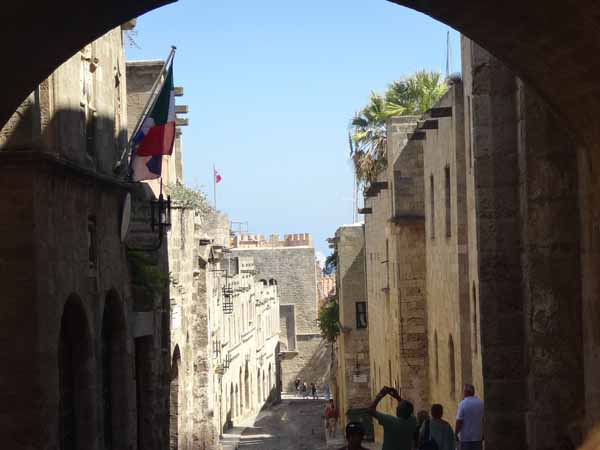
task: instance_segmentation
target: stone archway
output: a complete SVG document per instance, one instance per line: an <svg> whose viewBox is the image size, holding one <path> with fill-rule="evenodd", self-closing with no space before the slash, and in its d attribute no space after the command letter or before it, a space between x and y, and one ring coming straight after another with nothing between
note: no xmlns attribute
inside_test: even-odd
<svg viewBox="0 0 600 450"><path fill-rule="evenodd" d="M600 42L597 38L597 31L600 26L600 5L593 0L580 0L576 3L550 2L543 0L506 0L502 2L491 0L389 0L395 3L419 11L453 27L471 38L506 63L547 99L586 143L595 146L600 130L595 118L600 117L600 104L594 100L600 96L600 85L595 81L600 68L600 61L589 56L600 53ZM3 103L0 109L0 124L4 124L27 95L60 64L97 37L139 15L174 1L170 0L106 0L102 2L63 0L42 3L32 0L4 4L3 23L0 38L7 43L3 57L4 66L19 69L3 71L0 75L0 84L11 87L3 92Z"/></svg>
<svg viewBox="0 0 600 450"><path fill-rule="evenodd" d="M83 450L90 447L96 436L95 393L95 382L93 378L95 371L91 335L86 314L79 298L72 295L65 304L62 317L58 347L59 413L59 449L64 450Z"/></svg>
<svg viewBox="0 0 600 450"><path fill-rule="evenodd" d="M102 375L103 424L104 428L103 437L105 450L122 449L127 448L129 443L128 409L130 388L128 374L129 361L127 349L127 331L126 322L123 310L123 305L116 292L111 291L107 296L103 315L101 337Z"/></svg>

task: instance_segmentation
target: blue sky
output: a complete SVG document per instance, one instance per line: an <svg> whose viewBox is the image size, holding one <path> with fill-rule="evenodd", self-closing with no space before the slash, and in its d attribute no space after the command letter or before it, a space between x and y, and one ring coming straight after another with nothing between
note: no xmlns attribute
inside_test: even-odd
<svg viewBox="0 0 600 450"><path fill-rule="evenodd" d="M213 163L223 178L217 193L218 208L229 214L232 221L248 221L250 232L267 234L308 232L314 235L316 247L323 253L329 253L325 239L333 234L338 226L353 222L353 174L348 158L347 126L353 114L365 104L371 90L381 91L392 81L422 68L445 71L446 37L448 27L426 16L382 0L306 0L302 2L278 0L222 1L179 0L176 4L164 7L140 18L134 39L141 48L128 47L128 59L158 59L166 57L171 44L178 47L175 65L176 84L185 87L185 96L178 101L189 106L190 126L184 130L184 172L187 185L202 188L212 201L212 169ZM452 69L460 70L459 35L452 31Z"/></svg>

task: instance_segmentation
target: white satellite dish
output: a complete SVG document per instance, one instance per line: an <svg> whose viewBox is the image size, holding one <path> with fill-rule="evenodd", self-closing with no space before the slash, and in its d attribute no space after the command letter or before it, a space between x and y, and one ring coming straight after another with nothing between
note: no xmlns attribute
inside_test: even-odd
<svg viewBox="0 0 600 450"><path fill-rule="evenodd" d="M121 227L120 234L121 242L124 242L127 236L129 228L131 216L131 194L127 193L123 202L121 220Z"/></svg>

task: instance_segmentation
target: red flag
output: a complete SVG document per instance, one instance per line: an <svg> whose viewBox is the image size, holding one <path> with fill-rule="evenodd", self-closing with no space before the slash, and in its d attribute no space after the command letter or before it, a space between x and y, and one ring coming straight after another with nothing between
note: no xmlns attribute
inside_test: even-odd
<svg viewBox="0 0 600 450"><path fill-rule="evenodd" d="M219 173L215 170L214 171L215 183L219 183L222 179L222 178Z"/></svg>

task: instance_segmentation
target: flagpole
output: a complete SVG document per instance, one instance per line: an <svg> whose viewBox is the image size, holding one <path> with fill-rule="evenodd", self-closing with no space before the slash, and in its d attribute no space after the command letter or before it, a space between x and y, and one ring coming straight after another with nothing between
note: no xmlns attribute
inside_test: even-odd
<svg viewBox="0 0 600 450"><path fill-rule="evenodd" d="M212 173L213 179L213 185L214 203L214 209L217 210L217 203L216 184L216 171L214 163L213 165L213 175Z"/></svg>
<svg viewBox="0 0 600 450"><path fill-rule="evenodd" d="M140 129L147 114L154 106L158 98L157 92L159 92L166 81L163 77L174 58L177 49L176 46L171 46L170 52L164 64L151 89L151 93L141 114L131 134L127 145L116 164L115 169L119 167L123 160L132 149L132 141L133 139Z"/></svg>

